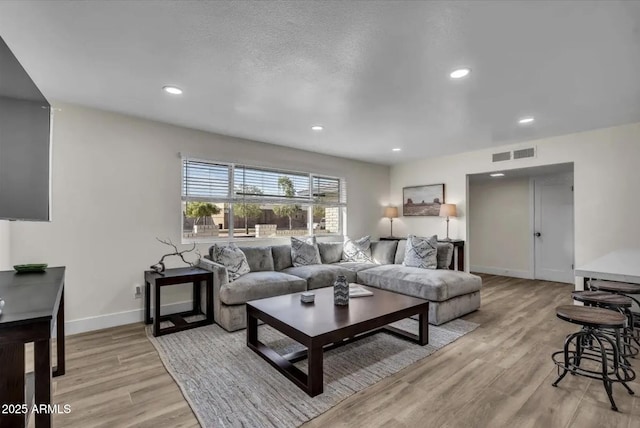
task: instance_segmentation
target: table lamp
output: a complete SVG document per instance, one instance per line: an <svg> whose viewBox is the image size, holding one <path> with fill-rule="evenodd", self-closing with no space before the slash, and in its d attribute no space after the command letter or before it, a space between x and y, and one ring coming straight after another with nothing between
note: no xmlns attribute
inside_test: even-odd
<svg viewBox="0 0 640 428"><path fill-rule="evenodd" d="M396 207L385 207L384 212L384 217L389 218L390 220L390 227L391 225L390 233L390 237L393 237L393 228L392 230L393 223L393 219L398 217L398 208Z"/></svg>
<svg viewBox="0 0 640 428"><path fill-rule="evenodd" d="M446 217L447 227L447 235L445 239L443 240L447 241L450 241L449 234L449 217L455 217L457 216L456 205L454 204L441 204L439 215L441 217Z"/></svg>

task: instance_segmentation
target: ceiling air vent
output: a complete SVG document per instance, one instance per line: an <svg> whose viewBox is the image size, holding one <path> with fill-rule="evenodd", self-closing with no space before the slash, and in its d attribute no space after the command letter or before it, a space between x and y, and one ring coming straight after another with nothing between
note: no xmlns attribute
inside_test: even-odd
<svg viewBox="0 0 640 428"><path fill-rule="evenodd" d="M496 162L505 161L511 160L511 152L503 152L499 153L494 153L492 156L492 162Z"/></svg>
<svg viewBox="0 0 640 428"><path fill-rule="evenodd" d="M513 158L516 159L530 158L535 157L535 148L525 148L527 149L523 149L515 150L513 152Z"/></svg>

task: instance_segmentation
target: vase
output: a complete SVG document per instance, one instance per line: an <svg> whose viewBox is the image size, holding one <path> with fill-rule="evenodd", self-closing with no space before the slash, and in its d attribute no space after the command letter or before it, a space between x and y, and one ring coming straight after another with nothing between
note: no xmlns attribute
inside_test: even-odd
<svg viewBox="0 0 640 428"><path fill-rule="evenodd" d="M347 281L345 276L339 275L336 279L334 283L334 304L340 306L344 306L349 304L349 284Z"/></svg>

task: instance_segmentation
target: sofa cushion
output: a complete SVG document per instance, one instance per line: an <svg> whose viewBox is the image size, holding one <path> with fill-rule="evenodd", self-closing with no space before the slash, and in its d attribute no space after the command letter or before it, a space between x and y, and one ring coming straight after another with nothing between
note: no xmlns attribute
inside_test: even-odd
<svg viewBox="0 0 640 428"><path fill-rule="evenodd" d="M291 237L291 254L292 262L294 267L312 265L317 264L321 264L320 256L315 235L303 238Z"/></svg>
<svg viewBox="0 0 640 428"><path fill-rule="evenodd" d="M322 263L328 264L331 263L336 263L340 261L342 256L343 248L343 242L318 242L318 246L321 258Z"/></svg>
<svg viewBox="0 0 640 428"><path fill-rule="evenodd" d="M395 265L396 264L402 264L404 260L406 249L406 245L407 241L406 239L402 239L397 241L397 248L394 260Z"/></svg>
<svg viewBox="0 0 640 428"><path fill-rule="evenodd" d="M452 243L444 243L438 242L437 247L437 269L448 269L451 264L453 256L453 248L454 248Z"/></svg>
<svg viewBox="0 0 640 428"><path fill-rule="evenodd" d="M241 276L251 271L245 255L240 248L239 248L233 243L231 243L227 246L215 244L210 247L210 256L212 261L227 267L229 281L233 281L239 278Z"/></svg>
<svg viewBox="0 0 640 428"><path fill-rule="evenodd" d="M371 257L370 236L367 235L357 240L353 240L346 235L345 238L341 261L348 262L373 262Z"/></svg>
<svg viewBox="0 0 640 428"><path fill-rule="evenodd" d="M288 268L283 270L282 272L302 278L307 281L307 288L310 290L325 287L332 286L338 275L344 275L348 282L355 282L356 278L356 273L346 268L332 264L320 264L318 265L312 265Z"/></svg>
<svg viewBox="0 0 640 428"><path fill-rule="evenodd" d="M383 265L360 271L356 274L358 283L426 299L432 301L441 301L480 290L482 282L480 277L460 271L427 269L395 265Z"/></svg>
<svg viewBox="0 0 640 428"><path fill-rule="evenodd" d="M340 263L335 263L334 265L351 270L351 271L356 272L378 266L379 265L375 263L359 262L338 262Z"/></svg>
<svg viewBox="0 0 640 428"><path fill-rule="evenodd" d="M240 247L246 257L251 272L270 271L274 271L274 265L271 247Z"/></svg>
<svg viewBox="0 0 640 428"><path fill-rule="evenodd" d="M225 284L220 287L220 301L227 305L245 304L247 301L297 292L305 291L307 285L306 281L295 276L285 274L285 273L269 271L262 271L260 272L251 272L244 275L231 283Z"/></svg>
<svg viewBox="0 0 640 428"><path fill-rule="evenodd" d="M434 235L430 237L420 237L413 235L409 235L407 241L403 266L416 267L426 269L437 269L437 236Z"/></svg>
<svg viewBox="0 0 640 428"><path fill-rule="evenodd" d="M291 245L276 245L271 247L274 265L274 270L279 271L289 267L293 267L291 256Z"/></svg>
<svg viewBox="0 0 640 428"><path fill-rule="evenodd" d="M396 250L397 250L398 241L392 240L387 241L377 241L371 242L371 253L374 263L381 264L393 264L395 259Z"/></svg>

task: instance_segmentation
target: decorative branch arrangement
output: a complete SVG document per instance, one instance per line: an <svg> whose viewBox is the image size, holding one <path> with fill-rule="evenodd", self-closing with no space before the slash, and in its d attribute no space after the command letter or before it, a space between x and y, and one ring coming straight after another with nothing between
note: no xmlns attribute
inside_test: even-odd
<svg viewBox="0 0 640 428"><path fill-rule="evenodd" d="M196 245L194 242L192 248L187 250L179 251L176 245L172 243L171 239L165 240L155 238L160 242L166 245L173 246L174 252L163 255L159 262L149 267L153 270L158 273L164 272L165 268L164 261L166 257L173 256L179 256L183 262L190 266L194 266L198 262L194 263L190 262L185 259L184 255L195 250L195 253L199 260L201 256L200 251L196 249Z"/></svg>

